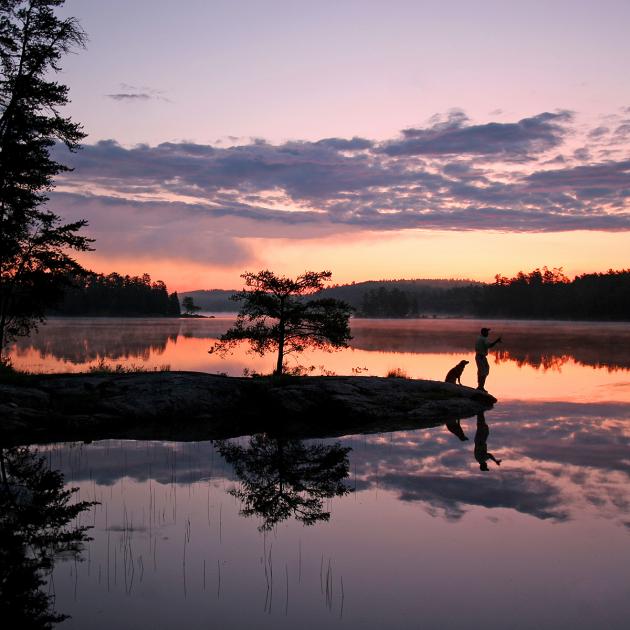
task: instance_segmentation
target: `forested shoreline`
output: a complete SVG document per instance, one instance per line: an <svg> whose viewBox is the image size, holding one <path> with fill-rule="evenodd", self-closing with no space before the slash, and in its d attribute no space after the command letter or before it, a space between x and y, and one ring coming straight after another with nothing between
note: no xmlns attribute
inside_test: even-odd
<svg viewBox="0 0 630 630"><path fill-rule="evenodd" d="M162 280L152 281L150 275L132 276L113 273L107 275L94 273L89 273L73 278L62 299L48 314L52 315L73 316L124 316L128 317L147 316L156 316L179 317L181 313L179 298L177 292L169 293L165 284Z"/></svg>
<svg viewBox="0 0 630 630"><path fill-rule="evenodd" d="M359 317L409 318L454 315L493 318L630 321L630 270L612 271L578 275L572 281L558 269L534 269L528 273L520 272L512 278L497 275L493 284L478 284L442 289L423 287L413 290L406 290L395 286L378 288L366 292L359 303L353 304Z"/></svg>
<svg viewBox="0 0 630 630"><path fill-rule="evenodd" d="M477 306L479 316L507 317L518 318L619 321L630 321L630 269L578 275L571 280L559 270L544 269L537 269L527 274L521 272L512 278L497 275L494 283L484 288Z"/></svg>

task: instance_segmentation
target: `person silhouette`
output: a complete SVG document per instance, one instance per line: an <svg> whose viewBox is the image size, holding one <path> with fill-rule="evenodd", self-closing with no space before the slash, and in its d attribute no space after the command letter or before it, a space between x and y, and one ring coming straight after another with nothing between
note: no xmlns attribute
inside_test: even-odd
<svg viewBox="0 0 630 630"><path fill-rule="evenodd" d="M480 412L477 416L477 427L474 441L475 445L474 450L474 456L479 464L482 471L489 471L487 460L492 460L498 465L500 465L502 460L495 458L495 456L487 450L487 441L489 434L489 428L486 422L484 412Z"/></svg>
<svg viewBox="0 0 630 630"><path fill-rule="evenodd" d="M480 329L480 334L477 339L475 345L475 359L477 367L477 372L478 384L477 389L486 393L485 385L486 379L489 373L489 364L487 359L488 349L503 341L499 336L495 341L491 342L489 341L488 336L490 329L485 327Z"/></svg>
<svg viewBox="0 0 630 630"><path fill-rule="evenodd" d="M465 435L460 423L459 419L456 420L453 420L446 423L445 425L448 431L455 435L461 441L466 441L470 439Z"/></svg>

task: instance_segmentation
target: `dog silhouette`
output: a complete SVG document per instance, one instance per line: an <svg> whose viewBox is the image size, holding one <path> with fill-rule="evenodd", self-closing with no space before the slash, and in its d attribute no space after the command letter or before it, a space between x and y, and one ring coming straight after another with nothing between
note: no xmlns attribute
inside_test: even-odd
<svg viewBox="0 0 630 630"><path fill-rule="evenodd" d="M465 367L470 361L462 360L446 374L445 382L450 383L457 384L461 385L461 376Z"/></svg>

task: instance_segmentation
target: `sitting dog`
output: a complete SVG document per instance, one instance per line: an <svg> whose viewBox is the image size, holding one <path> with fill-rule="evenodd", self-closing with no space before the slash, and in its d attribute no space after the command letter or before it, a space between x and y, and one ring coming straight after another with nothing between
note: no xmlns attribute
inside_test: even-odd
<svg viewBox="0 0 630 630"><path fill-rule="evenodd" d="M470 361L462 360L446 374L445 382L450 383L457 384L461 385L461 376L465 367Z"/></svg>

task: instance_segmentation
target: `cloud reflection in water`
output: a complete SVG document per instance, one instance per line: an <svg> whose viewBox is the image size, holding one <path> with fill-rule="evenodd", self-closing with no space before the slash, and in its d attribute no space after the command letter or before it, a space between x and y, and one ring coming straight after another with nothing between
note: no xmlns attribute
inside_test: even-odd
<svg viewBox="0 0 630 630"><path fill-rule="evenodd" d="M397 494L401 501L419 503L428 513L456 521L474 507L511 509L541 519L567 521L584 511L625 523L630 509L630 493L628 489L630 433L628 429L630 410L626 404L531 403L513 402L503 404L485 415L490 428L489 447L503 463L487 472L481 472L474 457L472 440L462 443L444 427L399 433L349 437L341 440L342 447L350 447L347 484L358 492L384 489ZM58 465L73 482L94 479L98 484L111 485L124 477L143 482L150 478L164 484L184 485L207 480L218 483L222 480L238 481L234 471L223 459L212 443L148 443L107 441L73 448L50 446L53 465ZM476 428L473 418L461 421L463 432L471 435ZM336 445L336 440L304 441L307 449L314 445Z"/></svg>

